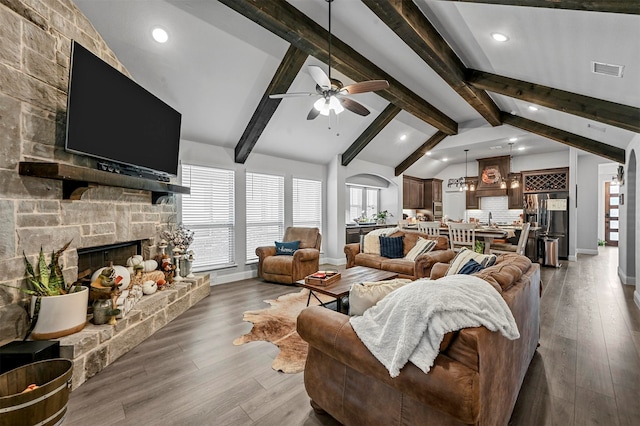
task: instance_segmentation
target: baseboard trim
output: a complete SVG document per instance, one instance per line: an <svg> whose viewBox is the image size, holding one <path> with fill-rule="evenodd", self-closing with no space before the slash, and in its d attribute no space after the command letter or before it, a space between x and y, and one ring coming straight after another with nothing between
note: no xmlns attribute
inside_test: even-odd
<svg viewBox="0 0 640 426"><path fill-rule="evenodd" d="M636 285L636 278L634 277L627 276L624 272L619 266L618 268L618 276L622 283L626 285L632 285L632 286Z"/></svg>
<svg viewBox="0 0 640 426"><path fill-rule="evenodd" d="M320 264L327 264L331 265L338 266L346 265L346 259L344 258L321 258L320 260Z"/></svg>
<svg viewBox="0 0 640 426"><path fill-rule="evenodd" d="M639 310L640 308L640 294L637 289L634 293L634 301Z"/></svg>
<svg viewBox="0 0 640 426"><path fill-rule="evenodd" d="M596 255L600 254L599 253L597 249L593 250L594 249L576 249L576 254Z"/></svg>
<svg viewBox="0 0 640 426"><path fill-rule="evenodd" d="M257 269L253 269L229 274L220 275L215 272L210 272L211 280L211 286L249 279L257 277Z"/></svg>

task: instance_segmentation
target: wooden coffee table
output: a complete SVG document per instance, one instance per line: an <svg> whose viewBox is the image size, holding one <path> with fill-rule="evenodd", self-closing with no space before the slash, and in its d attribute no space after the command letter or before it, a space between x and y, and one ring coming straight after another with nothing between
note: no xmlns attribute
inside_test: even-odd
<svg viewBox="0 0 640 426"><path fill-rule="evenodd" d="M320 303L322 307L326 305L317 296L315 292L327 295L335 298L337 305L336 311L342 312L342 299L349 294L352 283L367 282L374 282L392 279L398 276L398 273L360 266L357 266L340 272L342 276L338 280L325 286L306 284L304 279L297 281L296 285L310 290L307 302L308 307L312 294Z"/></svg>

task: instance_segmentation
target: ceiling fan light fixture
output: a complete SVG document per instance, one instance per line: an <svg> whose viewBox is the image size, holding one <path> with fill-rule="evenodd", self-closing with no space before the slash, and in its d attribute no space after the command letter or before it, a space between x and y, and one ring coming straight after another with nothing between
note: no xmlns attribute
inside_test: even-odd
<svg viewBox="0 0 640 426"><path fill-rule="evenodd" d="M330 108L331 109L336 113L334 114L339 114L344 111L344 108L337 97L335 96L330 96L329 100Z"/></svg>

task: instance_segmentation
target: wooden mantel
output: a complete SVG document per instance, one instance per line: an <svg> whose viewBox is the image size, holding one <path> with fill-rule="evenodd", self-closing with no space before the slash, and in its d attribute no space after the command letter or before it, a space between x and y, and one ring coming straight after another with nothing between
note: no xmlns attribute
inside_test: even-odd
<svg viewBox="0 0 640 426"><path fill-rule="evenodd" d="M152 202L156 203L161 197L171 194L190 194L190 188L170 183L152 180L147 178L125 175L78 166L60 163L42 162L19 162L19 175L51 179L62 180L63 188L63 199L79 200L83 193L95 186L100 185L150 191L152 195Z"/></svg>

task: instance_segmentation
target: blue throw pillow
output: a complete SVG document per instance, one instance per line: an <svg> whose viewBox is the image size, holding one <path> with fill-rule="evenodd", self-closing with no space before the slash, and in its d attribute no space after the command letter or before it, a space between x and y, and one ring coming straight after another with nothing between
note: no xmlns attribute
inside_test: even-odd
<svg viewBox="0 0 640 426"><path fill-rule="evenodd" d="M473 259L471 259L456 273L460 274L464 274L469 275L484 269L484 267L483 266Z"/></svg>
<svg viewBox="0 0 640 426"><path fill-rule="evenodd" d="M286 242L279 242L275 242L276 251L276 255L286 255L293 256L294 252L299 249L300 241Z"/></svg>
<svg viewBox="0 0 640 426"><path fill-rule="evenodd" d="M404 258L403 245L403 237L389 237L379 236L380 246L380 252L381 256L388 258Z"/></svg>

